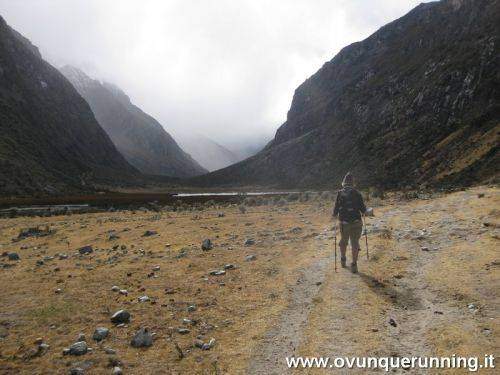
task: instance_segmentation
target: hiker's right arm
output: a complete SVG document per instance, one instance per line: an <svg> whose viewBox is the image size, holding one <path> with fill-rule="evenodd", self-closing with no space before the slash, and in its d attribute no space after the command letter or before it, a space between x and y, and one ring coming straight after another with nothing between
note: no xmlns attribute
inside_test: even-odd
<svg viewBox="0 0 500 375"><path fill-rule="evenodd" d="M337 218L339 214L340 204L340 193L337 193L336 199L332 215L334 217L332 218Z"/></svg>

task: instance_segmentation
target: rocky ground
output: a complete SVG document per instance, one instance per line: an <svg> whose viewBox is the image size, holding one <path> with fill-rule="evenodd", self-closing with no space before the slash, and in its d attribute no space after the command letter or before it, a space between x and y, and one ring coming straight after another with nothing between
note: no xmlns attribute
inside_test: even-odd
<svg viewBox="0 0 500 375"><path fill-rule="evenodd" d="M375 208L375 217L368 219L370 260L362 255L357 276L341 268L333 272L333 242L330 217L331 197L253 206L211 206L196 210L126 211L60 216L0 219L0 373L52 374L56 373L117 374L165 374L222 373L285 374L284 357L292 355L404 355L499 354L499 260L498 255L500 191L496 188L479 187L466 191L408 200L398 194L367 202Z"/></svg>

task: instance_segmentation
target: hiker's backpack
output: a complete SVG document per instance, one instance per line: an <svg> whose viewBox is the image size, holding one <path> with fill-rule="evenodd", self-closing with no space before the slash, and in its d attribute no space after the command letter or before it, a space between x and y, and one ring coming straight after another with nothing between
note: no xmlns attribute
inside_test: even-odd
<svg viewBox="0 0 500 375"><path fill-rule="evenodd" d="M339 191L339 202L338 200L339 208L339 214L340 220L348 222L352 222L361 219L360 209L359 194L355 189L349 188L345 188Z"/></svg>

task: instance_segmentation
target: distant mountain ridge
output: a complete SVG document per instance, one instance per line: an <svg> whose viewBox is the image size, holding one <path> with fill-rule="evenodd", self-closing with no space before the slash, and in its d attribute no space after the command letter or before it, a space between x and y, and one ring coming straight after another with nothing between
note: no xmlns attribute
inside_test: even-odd
<svg viewBox="0 0 500 375"><path fill-rule="evenodd" d="M233 164L241 160L241 158L232 151L223 146L206 136L199 134L184 134L182 135L178 135L178 140L183 148L187 152L205 168L209 171L217 170Z"/></svg>
<svg viewBox="0 0 500 375"><path fill-rule="evenodd" d="M38 49L27 39L7 25L4 19L0 16L0 195L16 195L40 193L52 194L73 191L91 190L98 186L112 185L117 186L134 184L141 178L140 173L126 161L97 122L88 104L60 72L42 59Z"/></svg>
<svg viewBox="0 0 500 375"><path fill-rule="evenodd" d="M468 184L487 180L498 176L500 119L500 77L498 73L500 36L500 0L444 0L421 4L404 16L384 26L365 40L347 46L296 89L286 122L277 130L274 140L255 156L229 167L189 181L200 186L259 185L293 187L333 187L339 185L343 175L352 170L361 186L403 187L407 185Z"/></svg>
<svg viewBox="0 0 500 375"><path fill-rule="evenodd" d="M98 122L107 133L117 148L127 160L132 165L145 174L160 175L175 177L189 177L199 175L208 172L199 165L190 155L183 151L177 143L165 130L160 123L133 104L125 93L115 85L90 78L83 71L71 66L64 66L60 70L72 83L89 104Z"/></svg>

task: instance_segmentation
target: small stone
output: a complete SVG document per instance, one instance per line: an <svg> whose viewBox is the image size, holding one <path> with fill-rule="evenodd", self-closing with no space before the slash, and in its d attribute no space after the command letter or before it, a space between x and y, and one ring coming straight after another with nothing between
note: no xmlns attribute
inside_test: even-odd
<svg viewBox="0 0 500 375"><path fill-rule="evenodd" d="M103 340L107 337L109 333L109 329L108 329L105 327L99 327L97 328L96 328L93 334L93 340L99 342Z"/></svg>
<svg viewBox="0 0 500 375"><path fill-rule="evenodd" d="M43 338L41 337L39 337L35 339L34 343L35 345L39 345L43 343Z"/></svg>
<svg viewBox="0 0 500 375"><path fill-rule="evenodd" d="M251 238L248 238L244 243L245 246L251 246L255 244L255 240Z"/></svg>
<svg viewBox="0 0 500 375"><path fill-rule="evenodd" d="M78 367L70 369L69 374L72 375L84 375L85 373L85 371L81 368Z"/></svg>
<svg viewBox="0 0 500 375"><path fill-rule="evenodd" d="M57 288L56 290L55 288L55 294L61 294L62 293L62 289L61 288Z"/></svg>
<svg viewBox="0 0 500 375"><path fill-rule="evenodd" d="M213 245L210 239L206 239L204 240L203 241L201 247L202 250L205 251L211 250L213 247Z"/></svg>
<svg viewBox="0 0 500 375"><path fill-rule="evenodd" d="M397 325L396 321L392 318L389 319L389 324L394 327L397 327Z"/></svg>
<svg viewBox="0 0 500 375"><path fill-rule="evenodd" d="M429 248L424 246L422 248L421 246L421 251L429 251Z"/></svg>
<svg viewBox="0 0 500 375"><path fill-rule="evenodd" d="M245 257L245 261L252 261L256 260L256 256L254 255L249 255Z"/></svg>
<svg viewBox="0 0 500 375"><path fill-rule="evenodd" d="M11 261L16 261L20 260L20 258L18 254L16 253L9 253L8 255L8 259Z"/></svg>
<svg viewBox="0 0 500 375"><path fill-rule="evenodd" d="M187 311L189 312L193 312L196 311L196 305L190 305L187 307Z"/></svg>
<svg viewBox="0 0 500 375"><path fill-rule="evenodd" d="M178 328L177 331L179 334L186 334L190 333L190 330L186 328Z"/></svg>
<svg viewBox="0 0 500 375"><path fill-rule="evenodd" d="M111 291L116 292L120 291L120 288L117 286L115 285L111 287Z"/></svg>
<svg viewBox="0 0 500 375"><path fill-rule="evenodd" d="M119 294L127 296L128 295L128 291L124 289L120 290L119 289Z"/></svg>
<svg viewBox="0 0 500 375"><path fill-rule="evenodd" d="M147 347L151 346L153 342L153 338L147 327L143 327L145 328L140 328L136 333L131 341L131 346L136 348L141 347Z"/></svg>
<svg viewBox="0 0 500 375"><path fill-rule="evenodd" d="M142 296L138 297L138 301L141 302L146 302L150 301L150 298L149 297L145 295L146 296Z"/></svg>
<svg viewBox="0 0 500 375"><path fill-rule="evenodd" d="M216 276L225 275L226 273L226 271L222 270L214 270L210 272L210 275Z"/></svg>
<svg viewBox="0 0 500 375"><path fill-rule="evenodd" d="M80 341L71 345L69 349L69 354L72 355L78 356L83 355L87 353L88 349L87 343L84 341Z"/></svg>
<svg viewBox="0 0 500 375"><path fill-rule="evenodd" d="M203 346L203 350L208 350L214 347L216 342L217 341L213 338L211 338L209 342Z"/></svg>
<svg viewBox="0 0 500 375"><path fill-rule="evenodd" d="M145 237L152 236L157 234L157 232L152 230L147 230L147 232L146 230L142 236Z"/></svg>
<svg viewBox="0 0 500 375"><path fill-rule="evenodd" d="M130 317L131 317L129 312L125 310L119 310L113 314L111 318L111 322L117 324L123 323L127 323L130 321Z"/></svg>
<svg viewBox="0 0 500 375"><path fill-rule="evenodd" d="M94 251L92 246L88 245L83 247L82 247L78 249L78 252L83 255L84 254L89 254L93 252Z"/></svg>
<svg viewBox="0 0 500 375"><path fill-rule="evenodd" d="M122 369L120 367L116 366L113 369L112 374L115 375L122 375L123 373Z"/></svg>
<svg viewBox="0 0 500 375"><path fill-rule="evenodd" d="M154 266L152 270L155 272L160 271L160 266L155 266L155 268Z"/></svg>
<svg viewBox="0 0 500 375"><path fill-rule="evenodd" d="M235 269L235 266L232 264L226 264L225 266L224 264L224 269L226 270L230 270Z"/></svg>
<svg viewBox="0 0 500 375"><path fill-rule="evenodd" d="M198 339L194 341L194 346L198 348L202 349L204 345L204 342L201 340Z"/></svg>
<svg viewBox="0 0 500 375"><path fill-rule="evenodd" d="M104 352L109 355L114 355L116 354L116 350L115 350L111 348L104 348Z"/></svg>
<svg viewBox="0 0 500 375"><path fill-rule="evenodd" d="M486 195L483 193L478 193L477 196L478 198L482 198Z"/></svg>

